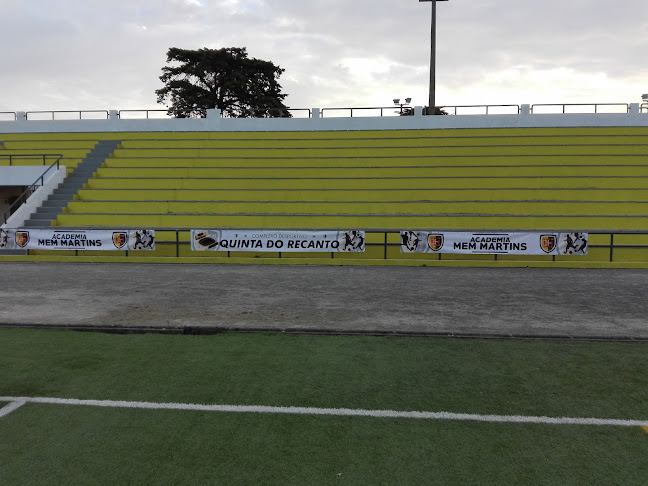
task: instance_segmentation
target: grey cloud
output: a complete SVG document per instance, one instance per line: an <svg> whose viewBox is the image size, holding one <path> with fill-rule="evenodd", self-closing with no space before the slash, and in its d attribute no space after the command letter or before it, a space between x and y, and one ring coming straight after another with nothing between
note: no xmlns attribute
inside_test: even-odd
<svg viewBox="0 0 648 486"><path fill-rule="evenodd" d="M290 105L307 107L341 104L372 105L389 101L389 93L426 99L429 40L430 5L413 0L273 0L57 0L29 0L0 2L0 17L4 19L0 37L4 62L12 68L0 71L0 110L36 107L45 109L94 108L155 107L154 90L160 86L158 79L169 46L192 48L207 47L246 46L253 57L271 60L287 70L281 80ZM602 73L629 86L648 74L644 64L648 23L648 4L643 0L627 0L615 3L601 0L547 0L540 2L513 0L452 0L438 4L438 88L449 94L479 91L487 103L490 86L483 83L489 76L515 68L523 75L566 68L583 76ZM365 59L371 65L383 63L385 68L363 77L347 62ZM526 87L512 78L506 84L512 102L526 102L515 97L527 94ZM648 86L635 88L648 92Z"/></svg>

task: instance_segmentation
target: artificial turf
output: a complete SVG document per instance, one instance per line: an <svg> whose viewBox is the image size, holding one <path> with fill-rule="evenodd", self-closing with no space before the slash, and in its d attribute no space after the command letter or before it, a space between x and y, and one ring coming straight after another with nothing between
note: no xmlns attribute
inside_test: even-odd
<svg viewBox="0 0 648 486"><path fill-rule="evenodd" d="M118 335L9 329L0 329L0 396L21 396L193 403L439 411L482 414L648 419L648 344L527 341L228 334L212 336ZM648 484L648 434L640 428L504 424L351 417L329 417L107 409L69 406L28 404L0 419L0 484L526 484Z"/></svg>

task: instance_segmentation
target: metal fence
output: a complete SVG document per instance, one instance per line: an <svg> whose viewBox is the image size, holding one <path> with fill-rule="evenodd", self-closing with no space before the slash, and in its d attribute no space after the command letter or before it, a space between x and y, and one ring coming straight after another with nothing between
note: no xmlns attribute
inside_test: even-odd
<svg viewBox="0 0 648 486"><path fill-rule="evenodd" d="M29 111L24 113L27 121L44 120L69 120L108 119L108 110L75 110L53 111Z"/></svg>
<svg viewBox="0 0 648 486"><path fill-rule="evenodd" d="M564 114L569 113L581 114L616 113L629 113L629 104L625 103L577 103L575 104L535 104L531 105L532 113L537 114L547 113L551 114L560 113Z"/></svg>
<svg viewBox="0 0 648 486"><path fill-rule="evenodd" d="M532 114L570 114L629 113L630 103L539 103L530 105ZM412 114L413 106L400 104L391 106L355 107L327 107L320 110L320 117L388 117ZM64 120L109 119L109 110L46 110L44 111L26 111L25 115L27 120ZM521 105L515 104L485 104L481 105L456 105L438 106L449 115L478 115L519 114ZM117 116L121 119L170 119L167 109L123 109L117 110ZM308 108L264 109L262 117L277 118L286 117L286 113L290 113L291 117L298 118L313 118L312 110ZM18 112L0 112L0 121L16 121ZM648 103L642 103L640 107L640 113L648 113ZM254 116L253 110L249 115Z"/></svg>

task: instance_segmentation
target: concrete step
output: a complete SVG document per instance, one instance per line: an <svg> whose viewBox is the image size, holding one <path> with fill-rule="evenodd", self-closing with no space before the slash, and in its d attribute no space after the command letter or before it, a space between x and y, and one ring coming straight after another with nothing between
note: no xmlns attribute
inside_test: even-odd
<svg viewBox="0 0 648 486"><path fill-rule="evenodd" d="M49 196L45 203L52 202L58 202L63 201L68 202L69 192L62 192L60 193L56 193Z"/></svg>
<svg viewBox="0 0 648 486"><path fill-rule="evenodd" d="M41 207L41 208L38 209L55 209L59 210L65 207L69 202L70 201L62 200L58 200L56 201L45 201Z"/></svg>
<svg viewBox="0 0 648 486"><path fill-rule="evenodd" d="M52 220L48 219L30 219L25 222L24 227L35 228L50 228Z"/></svg>
<svg viewBox="0 0 648 486"><path fill-rule="evenodd" d="M31 217L48 217L53 219L56 215L60 214L63 208L61 207L38 207L34 214L33 212Z"/></svg>

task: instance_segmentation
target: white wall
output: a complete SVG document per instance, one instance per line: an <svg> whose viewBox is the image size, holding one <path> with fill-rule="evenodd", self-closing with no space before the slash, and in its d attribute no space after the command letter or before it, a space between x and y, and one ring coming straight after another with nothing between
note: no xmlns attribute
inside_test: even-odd
<svg viewBox="0 0 648 486"><path fill-rule="evenodd" d="M14 166L0 166L0 186L28 186L32 184L47 170L48 166L22 166L18 167ZM52 177L56 171L55 169L51 169L46 176L46 179Z"/></svg>
<svg viewBox="0 0 648 486"><path fill-rule="evenodd" d="M177 131L297 131L332 130L380 130L403 129L468 128L548 127L607 126L648 126L648 114L639 112L638 108L632 106L629 113L571 114L529 114L509 115L469 115L386 117L352 117L337 118L329 117L303 118L243 119L221 118L218 110L209 110L208 117L201 119L160 119L122 120L115 117L105 120L68 120L32 121L18 119L14 121L0 121L0 143L3 133L105 132L115 132L118 140L118 132Z"/></svg>

